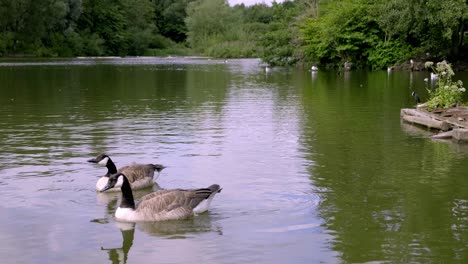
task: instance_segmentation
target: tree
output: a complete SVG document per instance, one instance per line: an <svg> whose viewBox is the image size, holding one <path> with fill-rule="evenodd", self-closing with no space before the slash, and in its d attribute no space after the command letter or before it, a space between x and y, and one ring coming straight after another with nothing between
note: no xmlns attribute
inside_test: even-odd
<svg viewBox="0 0 468 264"><path fill-rule="evenodd" d="M448 55L457 56L463 43L466 20L468 13L468 5L467 1L455 0L440 1L434 0L429 0L425 3L426 13L427 15L425 21L427 21L427 39L422 43L440 54L447 53L448 49Z"/></svg>
<svg viewBox="0 0 468 264"><path fill-rule="evenodd" d="M191 47L199 52L219 57L231 57L235 50L240 47L245 47L247 43L243 43L244 35L242 17L240 13L233 10L225 0L197 0L189 4L187 10L187 17L185 21L188 29L188 36L187 40ZM239 51L237 56L241 55Z"/></svg>
<svg viewBox="0 0 468 264"><path fill-rule="evenodd" d="M156 31L156 27L154 23L154 16L155 14L154 7L149 0L122 0L122 7L124 12L125 24L125 34L127 49L126 54L133 55L142 55L151 44Z"/></svg>
<svg viewBox="0 0 468 264"><path fill-rule="evenodd" d="M78 22L78 28L87 39L96 39L96 42L102 42L103 47L97 47L97 50L88 50L91 52L104 52L104 54L95 54L98 55L122 55L127 48L125 41L125 16L122 7L122 3L120 0L116 1L110 0L83 0L83 12Z"/></svg>
<svg viewBox="0 0 468 264"><path fill-rule="evenodd" d="M176 42L182 42L186 40L187 36L187 28L185 23L185 19L187 16L186 10L189 3L194 1L192 0L154 0L155 12L155 24L158 29L160 34Z"/></svg>
<svg viewBox="0 0 468 264"><path fill-rule="evenodd" d="M195 48L201 48L207 44L211 39L220 37L227 32L230 14L230 9L225 0L198 0L189 4L187 10L187 17L185 21L188 29L188 41L191 46Z"/></svg>
<svg viewBox="0 0 468 264"><path fill-rule="evenodd" d="M0 26L2 29L2 39L3 45L14 52L19 51L33 51L48 45L52 35L55 30L63 28L64 23L68 10L68 0L45 0L41 1L25 0L0 0Z"/></svg>
<svg viewBox="0 0 468 264"><path fill-rule="evenodd" d="M454 57L458 56L463 45L464 36L464 32L466 28L468 12L467 13L468 6L467 2L463 0L449 0L445 1L429 0L425 1L419 0L412 1L400 0L380 0L376 6L377 20L379 25L385 33L386 41L390 41L394 37L403 41L416 48L420 48L424 53L429 52L438 57L450 56Z"/></svg>
<svg viewBox="0 0 468 264"><path fill-rule="evenodd" d="M298 60L302 58L302 53L298 53L300 44L299 35L299 27L298 25L302 18L301 15L312 8L307 1L287 1L283 3L279 3L274 2L271 9L272 9L273 18L268 27L260 42L264 49L262 59L271 65L288 65L293 64Z"/></svg>
<svg viewBox="0 0 468 264"><path fill-rule="evenodd" d="M307 60L324 64L333 63L337 63L341 64L347 61L352 62L361 66L366 63L369 50L375 47L382 33L371 12L370 5L367 0L353 1L348 0L344 1L330 2L326 5L322 5L320 16L309 19L302 26L303 40L305 44L305 54Z"/></svg>
<svg viewBox="0 0 468 264"><path fill-rule="evenodd" d="M78 27L82 35L87 41L87 55L141 55L150 45L155 34L154 15L154 7L149 0L83 0L83 12L78 22Z"/></svg>

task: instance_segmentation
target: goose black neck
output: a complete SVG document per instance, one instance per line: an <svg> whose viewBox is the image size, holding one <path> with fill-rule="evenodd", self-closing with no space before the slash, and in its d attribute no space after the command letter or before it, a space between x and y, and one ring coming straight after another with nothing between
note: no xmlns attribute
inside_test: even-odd
<svg viewBox="0 0 468 264"><path fill-rule="evenodd" d="M105 175L108 177L113 174L117 173L117 169L116 166L110 158L108 158L108 162L107 162L106 166L108 170L107 174Z"/></svg>
<svg viewBox="0 0 468 264"><path fill-rule="evenodd" d="M123 183L121 187L122 195L122 200L120 206L122 208L130 208L135 209L135 204L131 188L130 184L127 179L124 175L123 180L124 178Z"/></svg>

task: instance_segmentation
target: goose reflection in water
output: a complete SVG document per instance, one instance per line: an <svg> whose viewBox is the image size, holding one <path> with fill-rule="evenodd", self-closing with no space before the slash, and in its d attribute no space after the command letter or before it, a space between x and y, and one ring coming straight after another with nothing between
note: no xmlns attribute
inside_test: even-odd
<svg viewBox="0 0 468 264"><path fill-rule="evenodd" d="M219 235L223 235L221 226L212 223L212 219L216 219L217 215L212 212L206 212L188 219L156 222L138 222L140 223L114 221L114 213L119 203L120 193L97 193L97 198L98 202L106 205L105 214L104 218L91 220L93 222L104 224L114 222L121 233L122 237L122 247L114 248L101 247L101 250L107 251L109 260L113 263L126 263L128 259L128 255L133 244L135 232L135 228L151 236L161 237L165 239L185 239L191 235L203 233L213 232ZM151 188L134 192L136 200L138 200L147 193L154 191L161 190L160 185L156 184Z"/></svg>
<svg viewBox="0 0 468 264"><path fill-rule="evenodd" d="M196 234L210 232L215 232L222 236L222 228L219 226L213 226L211 220L211 216L207 213L185 220L180 220L156 222L141 222L137 223L123 222L114 222L121 232L122 238L122 247L112 248L101 247L101 250L107 251L108 257L112 264L123 263L127 263L129 253L134 241L135 229L135 225L140 230L152 236L156 236L168 239L184 239L192 234Z"/></svg>
<svg viewBox="0 0 468 264"><path fill-rule="evenodd" d="M122 235L122 246L118 248L107 248L101 247L101 250L107 251L109 260L114 264L121 263L126 263L128 258L128 254L133 244L135 229L135 223L126 223L116 222L116 223L120 230Z"/></svg>
<svg viewBox="0 0 468 264"><path fill-rule="evenodd" d="M183 220L162 221L158 222L140 222L137 224L137 228L142 231L152 236L165 237L163 238L174 239L180 238L183 239L189 237L190 235L211 232L216 232L219 236L223 234L221 227L217 225L213 225L212 220L212 215L209 213L205 213Z"/></svg>

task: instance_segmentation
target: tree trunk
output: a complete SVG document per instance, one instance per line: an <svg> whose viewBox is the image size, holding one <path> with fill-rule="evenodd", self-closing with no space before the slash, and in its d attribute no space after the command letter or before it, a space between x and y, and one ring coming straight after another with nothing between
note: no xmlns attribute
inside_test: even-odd
<svg viewBox="0 0 468 264"><path fill-rule="evenodd" d="M451 56L453 57L457 57L462 49L464 39L465 23L464 25L465 22L463 18L461 18L459 19L458 30L454 31L452 35L452 47L450 53Z"/></svg>

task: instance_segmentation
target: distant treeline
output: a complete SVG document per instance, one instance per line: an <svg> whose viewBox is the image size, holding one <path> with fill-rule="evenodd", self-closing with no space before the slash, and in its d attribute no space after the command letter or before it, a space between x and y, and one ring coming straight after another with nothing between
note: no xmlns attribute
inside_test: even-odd
<svg viewBox="0 0 468 264"><path fill-rule="evenodd" d="M0 0L0 56L47 56L51 57L92 56L120 56L181 54L195 54L226 58L235 57L260 57L270 64L277 65L295 64L339 66L348 61L359 67L382 68L413 57L429 56L433 58L459 59L464 57L467 50L465 33L468 25L468 0L300 0L275 3L271 6L260 4L251 6L237 5L231 8L225 0Z"/></svg>

